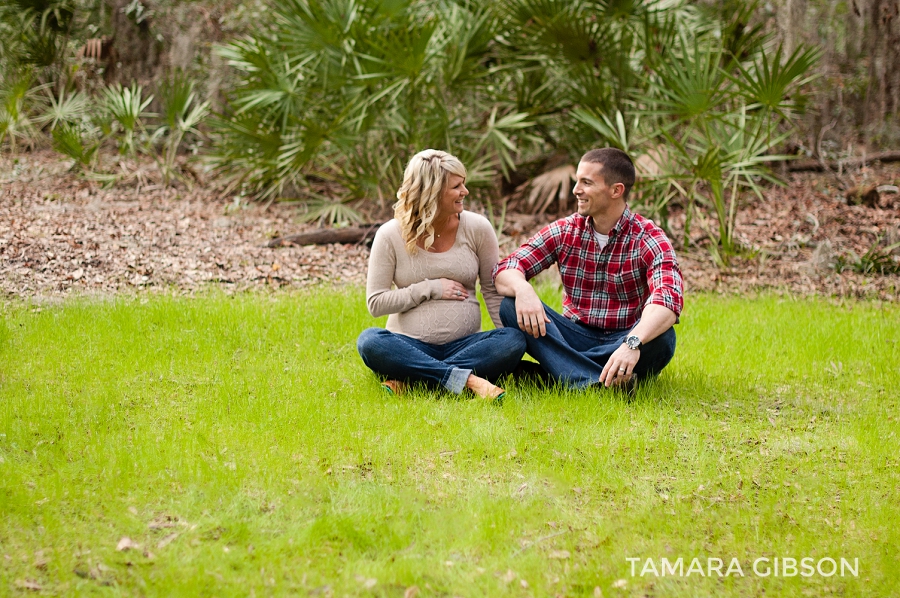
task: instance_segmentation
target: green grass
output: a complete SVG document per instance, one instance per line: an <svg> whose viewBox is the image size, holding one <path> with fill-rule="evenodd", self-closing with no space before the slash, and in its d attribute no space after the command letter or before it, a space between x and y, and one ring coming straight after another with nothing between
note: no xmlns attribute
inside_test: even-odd
<svg viewBox="0 0 900 598"><path fill-rule="evenodd" d="M424 596L748 596L897 595L900 546L900 439L898 435L900 308L879 304L760 298L691 297L680 324L677 357L659 380L640 389L633 401L613 392L573 392L507 384L508 398L500 407L423 391L400 397L384 395L355 352L358 332L375 323L366 313L361 291L318 291L301 295L128 299L46 306L6 303L0 330L0 594L183 596L352 595L400 596L415 584ZM671 560L714 557L739 560L746 577L632 577L627 557ZM757 577L751 569L754 558L859 558L859 576ZM126 536L141 548L119 551L116 545Z"/></svg>

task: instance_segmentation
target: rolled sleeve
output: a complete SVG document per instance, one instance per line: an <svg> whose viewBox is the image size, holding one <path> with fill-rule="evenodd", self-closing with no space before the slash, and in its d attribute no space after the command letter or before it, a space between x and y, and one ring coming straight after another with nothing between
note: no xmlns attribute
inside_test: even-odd
<svg viewBox="0 0 900 598"><path fill-rule="evenodd" d="M667 308L679 317L683 309L683 279L674 250L666 237L652 236L645 245L644 259L647 264L647 272L649 295L646 304L660 305Z"/></svg>
<svg viewBox="0 0 900 598"><path fill-rule="evenodd" d="M492 280L496 283L496 278L499 273L505 270L510 270L515 269L524 273L525 272L524 268L520 266L520 262L513 254L499 261L498 263L494 268L492 274Z"/></svg>

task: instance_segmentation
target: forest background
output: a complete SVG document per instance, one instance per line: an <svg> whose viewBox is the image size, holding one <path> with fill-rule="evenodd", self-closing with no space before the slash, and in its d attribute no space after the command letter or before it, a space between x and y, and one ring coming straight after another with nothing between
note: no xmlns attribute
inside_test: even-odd
<svg viewBox="0 0 900 598"><path fill-rule="evenodd" d="M0 586L11 594L220 595L762 596L891 595L896 585L898 477L897 396L900 205L898 155L898 2L872 2L370 1L173 2L8 0L0 5L0 293L0 535ZM387 219L404 161L426 145L450 149L469 166L470 207L489 216L505 249L548 220L572 210L571 176L579 154L594 144L622 147L637 157L642 176L632 206L659 222L676 242L691 301L678 326L679 354L660 379L640 387L634 397L506 380L507 401L492 405L419 389L408 396L384 396L354 350L359 331L374 324L361 297L368 251L362 242L312 246L290 240L293 232L350 230ZM748 573L757 557L859 558L859 576L661 578L629 573L626 557L736 557ZM543 300L559 310L559 288L538 282ZM702 290L752 292L724 298Z"/></svg>
<svg viewBox="0 0 900 598"><path fill-rule="evenodd" d="M761 186L780 182L769 167L791 158L809 158L816 170L842 170L840 159L865 158L896 145L899 137L900 74L890 67L900 59L900 26L896 1L687 2L678 0L601 2L537 0L506 2L327 1L217 2L94 0L14 0L0 10L0 144L10 155L49 146L71 160L82 177L105 185L145 183L148 175L168 186L189 185L201 170L239 199L299 202L306 221L344 225L385 216L407 156L424 147L442 147L458 154L469 167L471 185L482 188L481 206L501 229L505 210L534 213L567 211L573 164L587 145L617 145L640 157L642 180L636 207L674 233L668 221L671 208L684 211L679 233L685 250L692 242L692 226L704 233L699 239L721 267L754 250L735 236L738 208L763 197ZM871 248L882 271L897 269L889 258L893 232L887 230ZM849 203L877 202L880 191L843 183ZM128 161L153 159L157 167L153 176ZM864 269L870 264L844 256L843 260Z"/></svg>

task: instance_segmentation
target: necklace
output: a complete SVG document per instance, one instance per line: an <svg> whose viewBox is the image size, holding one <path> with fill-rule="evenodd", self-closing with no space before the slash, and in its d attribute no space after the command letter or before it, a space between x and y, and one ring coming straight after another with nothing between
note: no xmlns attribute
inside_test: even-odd
<svg viewBox="0 0 900 598"><path fill-rule="evenodd" d="M435 236L436 238L440 238L441 236L441 234L437 233L437 229L435 227ZM446 230L450 225L449 219L444 228L446 232Z"/></svg>

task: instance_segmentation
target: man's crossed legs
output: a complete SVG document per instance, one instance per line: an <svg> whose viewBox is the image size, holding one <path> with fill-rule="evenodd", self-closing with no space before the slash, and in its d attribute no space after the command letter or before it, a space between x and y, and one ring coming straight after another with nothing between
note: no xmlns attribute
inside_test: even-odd
<svg viewBox="0 0 900 598"><path fill-rule="evenodd" d="M599 384L600 374L613 352L621 346L630 330L605 331L572 321L544 305L545 312L550 320L546 325L547 336L536 338L526 333L527 352L542 365L554 380L561 381L570 387L581 388ZM641 346L640 359L632 372L637 379L642 380L656 375L673 359L676 343L675 328L669 328L665 333ZM514 298L506 297L501 304L500 316L504 326L518 328Z"/></svg>

